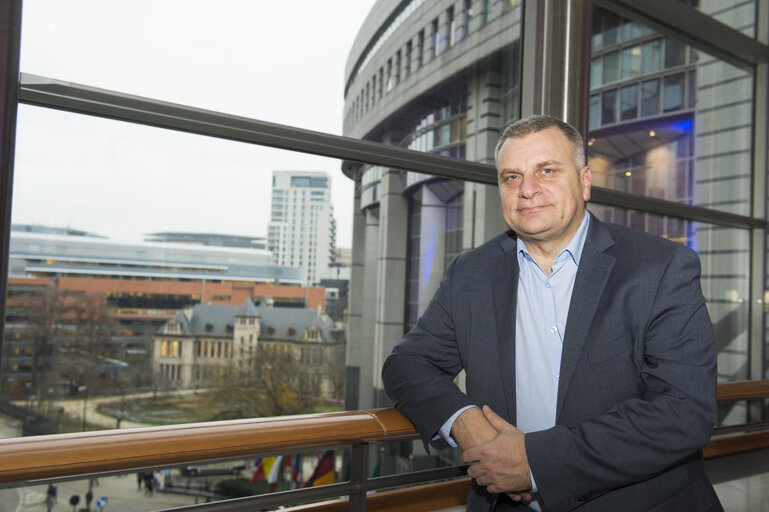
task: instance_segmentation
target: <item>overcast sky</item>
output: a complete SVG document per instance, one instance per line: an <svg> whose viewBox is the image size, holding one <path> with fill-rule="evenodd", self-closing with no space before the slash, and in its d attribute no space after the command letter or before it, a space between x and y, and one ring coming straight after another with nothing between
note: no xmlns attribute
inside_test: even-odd
<svg viewBox="0 0 769 512"><path fill-rule="evenodd" d="M242 116L341 135L343 100L344 65L353 41L374 0L283 1L277 0L220 0L216 2L184 0L24 0L21 71L28 73ZM123 240L139 240L144 233L159 231L189 231L265 236L269 217L272 170L321 170L331 174L335 214L338 224L337 246L351 247L352 182L340 173L340 161L331 159L20 105L18 119L12 222L72 227Z"/></svg>

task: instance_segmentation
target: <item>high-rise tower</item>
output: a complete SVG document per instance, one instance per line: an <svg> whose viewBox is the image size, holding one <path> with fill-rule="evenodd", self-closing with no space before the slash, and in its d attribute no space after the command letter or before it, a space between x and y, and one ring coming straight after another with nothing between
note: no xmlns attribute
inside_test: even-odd
<svg viewBox="0 0 769 512"><path fill-rule="evenodd" d="M268 249L272 251L274 264L285 266L297 266L302 268L302 278L307 286L314 284L326 275L330 264L334 262L335 238L336 228L331 201L330 177L326 172L275 171L273 175L271 220L268 229Z"/></svg>

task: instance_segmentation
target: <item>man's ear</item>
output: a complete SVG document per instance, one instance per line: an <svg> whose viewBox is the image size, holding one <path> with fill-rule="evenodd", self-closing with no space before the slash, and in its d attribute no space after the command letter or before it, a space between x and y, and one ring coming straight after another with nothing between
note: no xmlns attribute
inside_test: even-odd
<svg viewBox="0 0 769 512"><path fill-rule="evenodd" d="M590 200L591 194L591 172L590 167L587 165L580 170L579 174L580 180L582 186L582 190L583 200L586 202Z"/></svg>

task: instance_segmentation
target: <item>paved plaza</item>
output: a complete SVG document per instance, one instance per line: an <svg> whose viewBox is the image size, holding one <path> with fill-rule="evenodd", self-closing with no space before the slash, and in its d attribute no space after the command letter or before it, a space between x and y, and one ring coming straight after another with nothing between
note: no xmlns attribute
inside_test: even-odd
<svg viewBox="0 0 769 512"><path fill-rule="evenodd" d="M92 488L94 498L90 509L95 512L99 511L95 504L99 497L106 497L108 503L103 512L146 512L196 503L195 497L191 496L155 491L151 496L138 489L136 473L114 476L100 478ZM21 487L0 489L0 512L47 512L46 501L47 485ZM75 494L80 496L80 503L76 509L85 508L85 496L89 487L89 480L76 480L56 483L58 499L52 510L56 512L72 512L73 508L69 504L70 497ZM0 414L0 438L18 437L20 433L20 422Z"/></svg>

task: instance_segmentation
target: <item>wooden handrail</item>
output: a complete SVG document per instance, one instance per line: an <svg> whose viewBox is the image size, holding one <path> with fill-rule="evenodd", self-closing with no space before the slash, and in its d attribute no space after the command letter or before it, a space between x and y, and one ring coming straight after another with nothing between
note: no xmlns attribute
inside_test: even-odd
<svg viewBox="0 0 769 512"><path fill-rule="evenodd" d="M720 403L726 403L744 400L753 400L769 398L769 379L763 380L727 382L718 384L717 389L717 401Z"/></svg>
<svg viewBox="0 0 769 512"><path fill-rule="evenodd" d="M301 449L411 438L417 436L413 427L396 409L380 409L368 411L357 411L202 423L4 439L0 440L0 483L7 483L117 471L148 467L168 466L198 461L239 458L257 454L284 453Z"/></svg>
<svg viewBox="0 0 769 512"><path fill-rule="evenodd" d="M0 484L101 473L133 470L146 467L162 467L201 461L232 459L272 453L288 453L296 450L379 441L413 439L418 436L411 423L395 409L379 409L367 411L358 411L213 422L4 439L0 439ZM718 403L769 398L769 380L719 384ZM705 451L706 455L713 456L745 450L744 442L734 440L735 436L723 436L725 440L713 440ZM764 445L760 440L769 436L752 433L749 438Z"/></svg>
<svg viewBox="0 0 769 512"><path fill-rule="evenodd" d="M368 496L366 508L368 512L385 512L389 511L408 512L421 512L465 505L471 486L470 478L462 478L453 480L379 492ZM349 512L349 499L341 499L286 508L283 512Z"/></svg>

